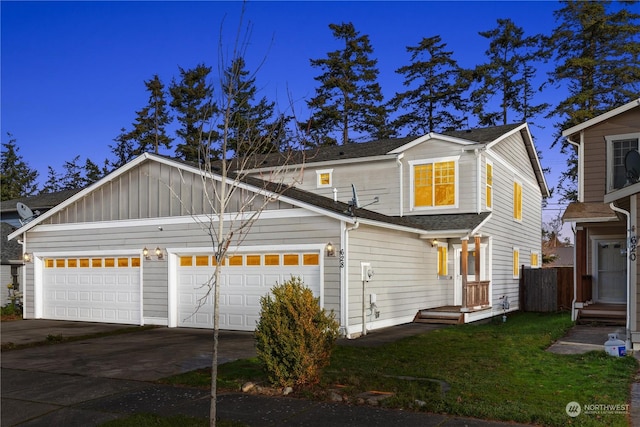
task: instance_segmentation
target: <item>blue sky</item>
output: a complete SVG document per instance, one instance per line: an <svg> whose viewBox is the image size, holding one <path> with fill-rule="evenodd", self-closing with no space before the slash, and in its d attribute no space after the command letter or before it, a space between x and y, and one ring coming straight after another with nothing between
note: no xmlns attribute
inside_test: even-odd
<svg viewBox="0 0 640 427"><path fill-rule="evenodd" d="M45 181L49 165L62 172L63 163L79 155L83 163L87 157L99 164L112 156L108 147L123 127L131 130L136 111L146 105L148 97L143 82L157 73L166 86L178 75L178 67L191 68L201 63L213 67L212 77L217 78L221 43L223 52L233 43L243 3L237 1L155 2L151 1L81 2L21 2L1 1L0 5L1 31L1 121L2 141L7 142L7 131L17 139L21 154L31 167L40 171L40 181ZM483 62L488 43L478 32L494 29L498 18L510 18L529 35L539 33L550 34L556 24L552 13L561 5L548 1L503 1L317 2L247 2L244 22L251 24L250 42L245 57L250 71L258 68L256 82L261 95L277 102L281 110L289 109L292 99L294 112L303 118L306 111L305 100L314 95L318 71L310 66L309 59L325 58L328 52L340 48L327 26L331 23L352 22L358 32L369 36L380 71L379 79L386 101L403 89L402 78L394 70L410 62L405 46L415 46L423 37L440 36L461 66L472 67ZM567 166L558 148L551 149L554 120L539 119L531 130L537 146L543 153L543 166L552 168L552 174L547 177L549 186L555 186L559 172ZM552 89L540 94L536 102L555 102L563 97L563 91ZM558 206L552 202L545 214L557 214ZM540 69L537 78L544 79L545 69Z"/></svg>

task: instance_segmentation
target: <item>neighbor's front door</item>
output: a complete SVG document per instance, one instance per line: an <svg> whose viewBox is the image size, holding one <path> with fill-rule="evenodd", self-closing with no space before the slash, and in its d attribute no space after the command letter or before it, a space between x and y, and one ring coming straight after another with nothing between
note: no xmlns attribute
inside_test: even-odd
<svg viewBox="0 0 640 427"><path fill-rule="evenodd" d="M627 296L626 285L626 260L627 254L626 243L624 239L613 239L609 240L602 240L596 241L596 268L597 274L595 286L595 296L596 301L604 303L626 303Z"/></svg>

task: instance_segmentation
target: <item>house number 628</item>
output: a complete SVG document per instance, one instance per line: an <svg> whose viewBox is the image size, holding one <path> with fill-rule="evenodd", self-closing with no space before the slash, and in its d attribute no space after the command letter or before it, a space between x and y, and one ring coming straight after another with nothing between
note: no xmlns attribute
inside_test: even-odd
<svg viewBox="0 0 640 427"><path fill-rule="evenodd" d="M340 268L344 268L344 266L345 254L344 249L340 249L339 254L339 262Z"/></svg>

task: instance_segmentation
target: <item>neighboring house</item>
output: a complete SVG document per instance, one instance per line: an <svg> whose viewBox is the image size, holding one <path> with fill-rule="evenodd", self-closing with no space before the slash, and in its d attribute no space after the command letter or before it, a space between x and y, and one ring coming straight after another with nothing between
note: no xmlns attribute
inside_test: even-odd
<svg viewBox="0 0 640 427"><path fill-rule="evenodd" d="M344 336L355 337L369 330L410 322L417 316L430 316L429 309L437 309L441 317L452 316L456 321L469 322L503 314L503 301L510 301L509 311L517 309L520 265L541 267L541 201L548 191L527 125L520 124L479 130L323 148L301 164L291 166L301 183L270 202L238 246L232 241L221 284L220 316L222 329L253 330L259 317L259 299L277 282L283 282L292 275L301 276L326 309L335 311ZM202 187L221 178L207 175L195 166L153 154L144 154L12 233L10 239L22 239L33 262L26 264L26 317L210 328L213 316L210 300L196 311L213 268L211 240L200 225L209 213ZM278 185L258 179L271 176L276 164L269 156L248 179L237 182L243 200L256 193L265 198ZM357 188L360 208L352 206L352 184Z"/></svg>
<svg viewBox="0 0 640 427"><path fill-rule="evenodd" d="M562 135L578 149L578 201L569 205L563 215L564 222L575 222L575 301L573 305L573 317L580 321L590 320L611 321L618 317L627 328L627 336L636 350L640 347L640 326L638 312L638 277L637 236L640 223L638 213L640 186L639 178L640 168L640 98L564 131Z"/></svg>
<svg viewBox="0 0 640 427"><path fill-rule="evenodd" d="M7 236L20 227L25 220L20 217L17 207L18 202L23 203L35 212L43 213L60 203L80 190L68 190L59 192L26 197L18 199L10 200L1 202L0 207L1 244L0 257L0 297L1 305L5 305L8 301L8 284L12 284L14 288L20 290L23 281L22 274L23 257L22 246L15 240L8 241Z"/></svg>

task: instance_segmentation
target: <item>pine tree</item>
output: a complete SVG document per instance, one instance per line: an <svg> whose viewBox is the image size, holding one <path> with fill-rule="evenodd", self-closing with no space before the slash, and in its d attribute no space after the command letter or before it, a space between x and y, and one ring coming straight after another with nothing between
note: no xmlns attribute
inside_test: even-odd
<svg viewBox="0 0 640 427"><path fill-rule="evenodd" d="M37 170L31 169L27 163L23 160L22 156L18 154L19 150L16 139L8 132L9 141L2 143L3 149L1 154L0 169L0 192L2 201L15 199L35 194L37 190L37 184L36 180L38 176Z"/></svg>
<svg viewBox="0 0 640 427"><path fill-rule="evenodd" d="M59 181L60 189L63 190L68 190L82 188L86 185L86 181L83 175L84 168L79 165L80 158L79 154L70 161L65 161L63 168L65 171Z"/></svg>
<svg viewBox="0 0 640 427"><path fill-rule="evenodd" d="M102 169L94 162L87 158L84 167L84 181L85 185L89 185L93 183L98 181L108 173L108 162L105 161L105 165Z"/></svg>
<svg viewBox="0 0 640 427"><path fill-rule="evenodd" d="M481 86L474 90L471 95L474 106L472 111L477 115L481 125L488 125L509 124L509 112L516 113L519 120L526 121L530 119L530 115L538 114L548 107L543 104L536 106L532 104L532 80L535 74L535 70L531 64L540 54L541 35L524 37L524 30L516 25L509 19L497 19L498 25L496 29L478 33L489 40L489 47L485 53L489 61L476 67L474 74L477 80L481 82ZM495 95L499 97L499 110L489 110L490 102Z"/></svg>
<svg viewBox="0 0 640 427"><path fill-rule="evenodd" d="M409 46L405 49L411 54L410 60L411 64L399 68L395 72L404 76L403 86L411 88L404 92L397 93L389 103L395 110L402 109L406 111L394 120L392 125L396 130L406 128L410 134L424 134L434 131L442 131L458 129L464 124L465 118L459 114L455 114L467 110L466 101L463 95L469 86L468 81L462 78L463 72L456 62L452 57L452 52L445 50L446 45L439 36L423 38L417 46Z"/></svg>
<svg viewBox="0 0 640 427"><path fill-rule="evenodd" d="M185 160L200 163L204 161L202 143L207 140L218 140L218 136L209 128L209 121L217 110L213 100L213 86L206 81L212 68L201 64L188 71L180 67L180 82L173 80L169 90L172 97L171 105L177 113L177 119L181 126L176 132L183 141L176 146L176 154Z"/></svg>
<svg viewBox="0 0 640 427"><path fill-rule="evenodd" d="M310 59L311 66L321 69L323 73L314 78L321 84L316 90L315 97L307 102L312 114L309 121L303 125L316 143L343 143L354 142L357 137L376 138L389 137L392 133L387 122L387 113L380 86L377 80L379 72L377 68L377 60L369 58L373 51L368 37L357 32L352 23L329 24L334 37L344 43L343 49L329 52L326 59Z"/></svg>
<svg viewBox="0 0 640 427"><path fill-rule="evenodd" d="M130 132L127 132L125 128L122 128L120 134L113 140L117 143L114 145L109 145L111 151L116 157L115 161L109 161L109 166L116 169L126 164L136 156L136 151L134 148L134 142Z"/></svg>
<svg viewBox="0 0 640 427"><path fill-rule="evenodd" d="M638 2L619 2L613 7L610 1L602 2L562 1L563 7L553 13L559 23L549 40L549 47L554 56L555 68L550 74L550 83L557 85L564 83L569 92L568 97L560 102L548 116L560 117L560 121L556 123L556 136L555 145L561 138L562 130L581 123L632 100L640 96L640 14L631 12L631 7ZM567 141L562 141L562 152L568 155L567 170L562 173L559 191L563 200L577 200L577 154Z"/></svg>
<svg viewBox="0 0 640 427"><path fill-rule="evenodd" d="M228 106L230 119L228 123L219 125L220 130L224 131L224 125L228 126L228 136L229 148L234 151L236 156L242 156L250 154L274 152L279 149L283 135L280 131L281 127L287 124L282 122L282 117L274 118L275 103L269 101L264 97L255 103L257 89L255 83L255 77L250 76L243 57L237 57L224 72L223 89L233 94L231 102Z"/></svg>
<svg viewBox="0 0 640 427"><path fill-rule="evenodd" d="M171 148L172 139L166 133L165 126L171 122L171 117L168 112L165 97L164 86L156 73L152 79L144 82L149 95L149 104L137 112L137 116L135 120L134 127L129 137L134 140L137 144L135 151L136 156L145 152L151 152L158 153L160 147Z"/></svg>
<svg viewBox="0 0 640 427"><path fill-rule="evenodd" d="M48 168L47 179L43 186L43 187L39 194L45 194L57 192L62 190L60 182L60 176L57 172L53 167L49 165Z"/></svg>

